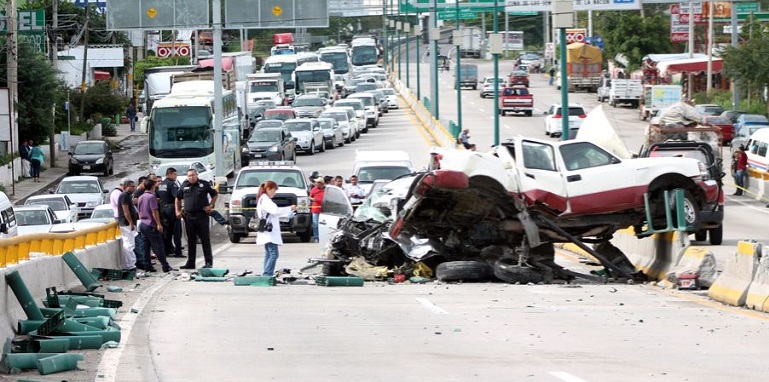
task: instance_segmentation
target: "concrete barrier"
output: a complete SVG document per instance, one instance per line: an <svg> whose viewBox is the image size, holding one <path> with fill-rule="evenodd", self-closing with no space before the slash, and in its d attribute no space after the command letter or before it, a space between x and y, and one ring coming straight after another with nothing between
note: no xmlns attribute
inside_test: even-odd
<svg viewBox="0 0 769 382"><path fill-rule="evenodd" d="M717 274L715 257L711 251L704 247L693 246L689 246L681 250L682 253L676 265L667 275L667 280L677 286L679 276L685 273L695 274L697 277L697 283L699 287L709 288L715 281Z"/></svg>
<svg viewBox="0 0 769 382"><path fill-rule="evenodd" d="M747 292L746 303L746 307L763 312L769 312L769 256L766 256L762 253L758 266Z"/></svg>
<svg viewBox="0 0 769 382"><path fill-rule="evenodd" d="M41 299L45 297L45 288L54 286L59 290L68 290L82 285L78 279L72 271L59 256L44 256L27 260L23 260L11 266L0 269L0 290L7 291L0 294L0 304L3 318L0 322L0 339L13 337L18 320L27 318L25 313L13 294L9 292L4 275L12 270L17 270L22 277L27 287L37 301L42 306ZM79 260L89 269L94 267L114 269L122 269L121 239L113 239L97 245L90 245L83 249L74 251Z"/></svg>
<svg viewBox="0 0 769 382"><path fill-rule="evenodd" d="M633 228L627 228L616 232L611 242L625 254L637 270L641 271L651 279L658 280L665 280L667 275L678 262L682 249L690 244L689 236L676 231L656 234L640 239L636 237Z"/></svg>
<svg viewBox="0 0 769 382"><path fill-rule="evenodd" d="M456 147L455 139L442 124L442 123L434 118L430 112L426 109L424 105L409 88L405 87L402 82L393 77L392 79L393 87L396 91L406 103L424 129L432 138L436 146L445 147Z"/></svg>
<svg viewBox="0 0 769 382"><path fill-rule="evenodd" d="M737 246L737 251L725 263L723 271L709 289L708 295L713 299L734 306L741 306L745 305L749 288L758 268L762 247L761 243L753 241L740 241Z"/></svg>

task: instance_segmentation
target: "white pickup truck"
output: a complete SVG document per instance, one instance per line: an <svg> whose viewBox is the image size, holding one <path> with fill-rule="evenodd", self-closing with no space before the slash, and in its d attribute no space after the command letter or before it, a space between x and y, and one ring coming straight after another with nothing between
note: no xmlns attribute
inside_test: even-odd
<svg viewBox="0 0 769 382"><path fill-rule="evenodd" d="M641 80L630 79L607 78L603 77L601 86L597 91L597 97L599 102L603 102L608 101L612 107L616 107L620 104L629 104L634 108L638 108L642 102L643 94L643 86Z"/></svg>

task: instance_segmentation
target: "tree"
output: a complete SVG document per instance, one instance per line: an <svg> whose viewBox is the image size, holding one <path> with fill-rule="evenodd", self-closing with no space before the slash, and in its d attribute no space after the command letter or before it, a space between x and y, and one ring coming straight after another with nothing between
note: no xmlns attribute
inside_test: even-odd
<svg viewBox="0 0 769 382"><path fill-rule="evenodd" d="M654 53L666 53L671 51L671 44L669 40L669 17L657 15L642 17L637 12L615 11L600 12L600 17L595 17L595 28L604 39L604 57L612 58L621 53L627 57L629 64L628 70L633 71L640 66L644 56Z"/></svg>
<svg viewBox="0 0 769 382"><path fill-rule="evenodd" d="M55 70L45 56L32 50L31 46L27 44L19 44L17 49L18 55L18 102L17 106L18 116L18 130L22 139L33 139L40 142L47 140L53 123L52 108L59 98L60 91L62 84L57 78ZM7 66L3 65L0 68L0 87L7 87ZM6 49L0 52L0 62L7 62Z"/></svg>
<svg viewBox="0 0 769 382"><path fill-rule="evenodd" d="M758 23L752 23L748 22L742 27L741 38L744 42L737 47L726 46L721 54L726 77L732 79L739 79L742 86L746 86L749 94L760 94L769 82L769 63L766 59L769 55L769 32L766 32L766 27ZM769 110L769 102L767 106Z"/></svg>
<svg viewBox="0 0 769 382"><path fill-rule="evenodd" d="M135 63L134 70L134 83L143 88L144 76L144 70L148 68L163 66L186 65L190 65L190 57L174 57L162 58L154 56L148 56L148 57Z"/></svg>

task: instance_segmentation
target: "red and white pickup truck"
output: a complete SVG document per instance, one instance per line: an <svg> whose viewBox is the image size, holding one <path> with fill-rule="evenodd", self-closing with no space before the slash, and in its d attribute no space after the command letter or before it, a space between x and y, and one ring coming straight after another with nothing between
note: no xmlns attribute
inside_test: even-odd
<svg viewBox="0 0 769 382"><path fill-rule="evenodd" d="M499 112L503 117L508 112L521 113L525 113L526 116L532 116L533 110L533 96L525 86L514 86L510 87L506 87L501 91L499 99Z"/></svg>

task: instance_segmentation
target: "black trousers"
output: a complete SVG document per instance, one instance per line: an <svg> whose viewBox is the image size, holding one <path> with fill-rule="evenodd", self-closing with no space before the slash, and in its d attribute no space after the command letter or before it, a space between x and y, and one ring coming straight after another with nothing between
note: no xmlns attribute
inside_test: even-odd
<svg viewBox="0 0 769 382"><path fill-rule="evenodd" d="M164 227L163 238L163 243L166 255L171 256L173 255L178 257L182 256L181 233L181 221L173 215L169 216L161 216L162 223Z"/></svg>
<svg viewBox="0 0 769 382"><path fill-rule="evenodd" d="M196 258L197 242L199 237L202 244L204 259L206 265L212 265L213 263L212 251L210 239L209 216L204 213L194 214L185 213L184 217L186 229L188 245L188 257L186 265L190 267L195 267Z"/></svg>
<svg viewBox="0 0 769 382"><path fill-rule="evenodd" d="M162 236L158 229L145 224L140 225L140 231L143 236L143 250L146 258L150 258L150 249L155 253L162 266L162 269L165 271L171 268L167 261L164 249L162 245ZM145 268L148 269L152 267L150 262L145 262Z"/></svg>

